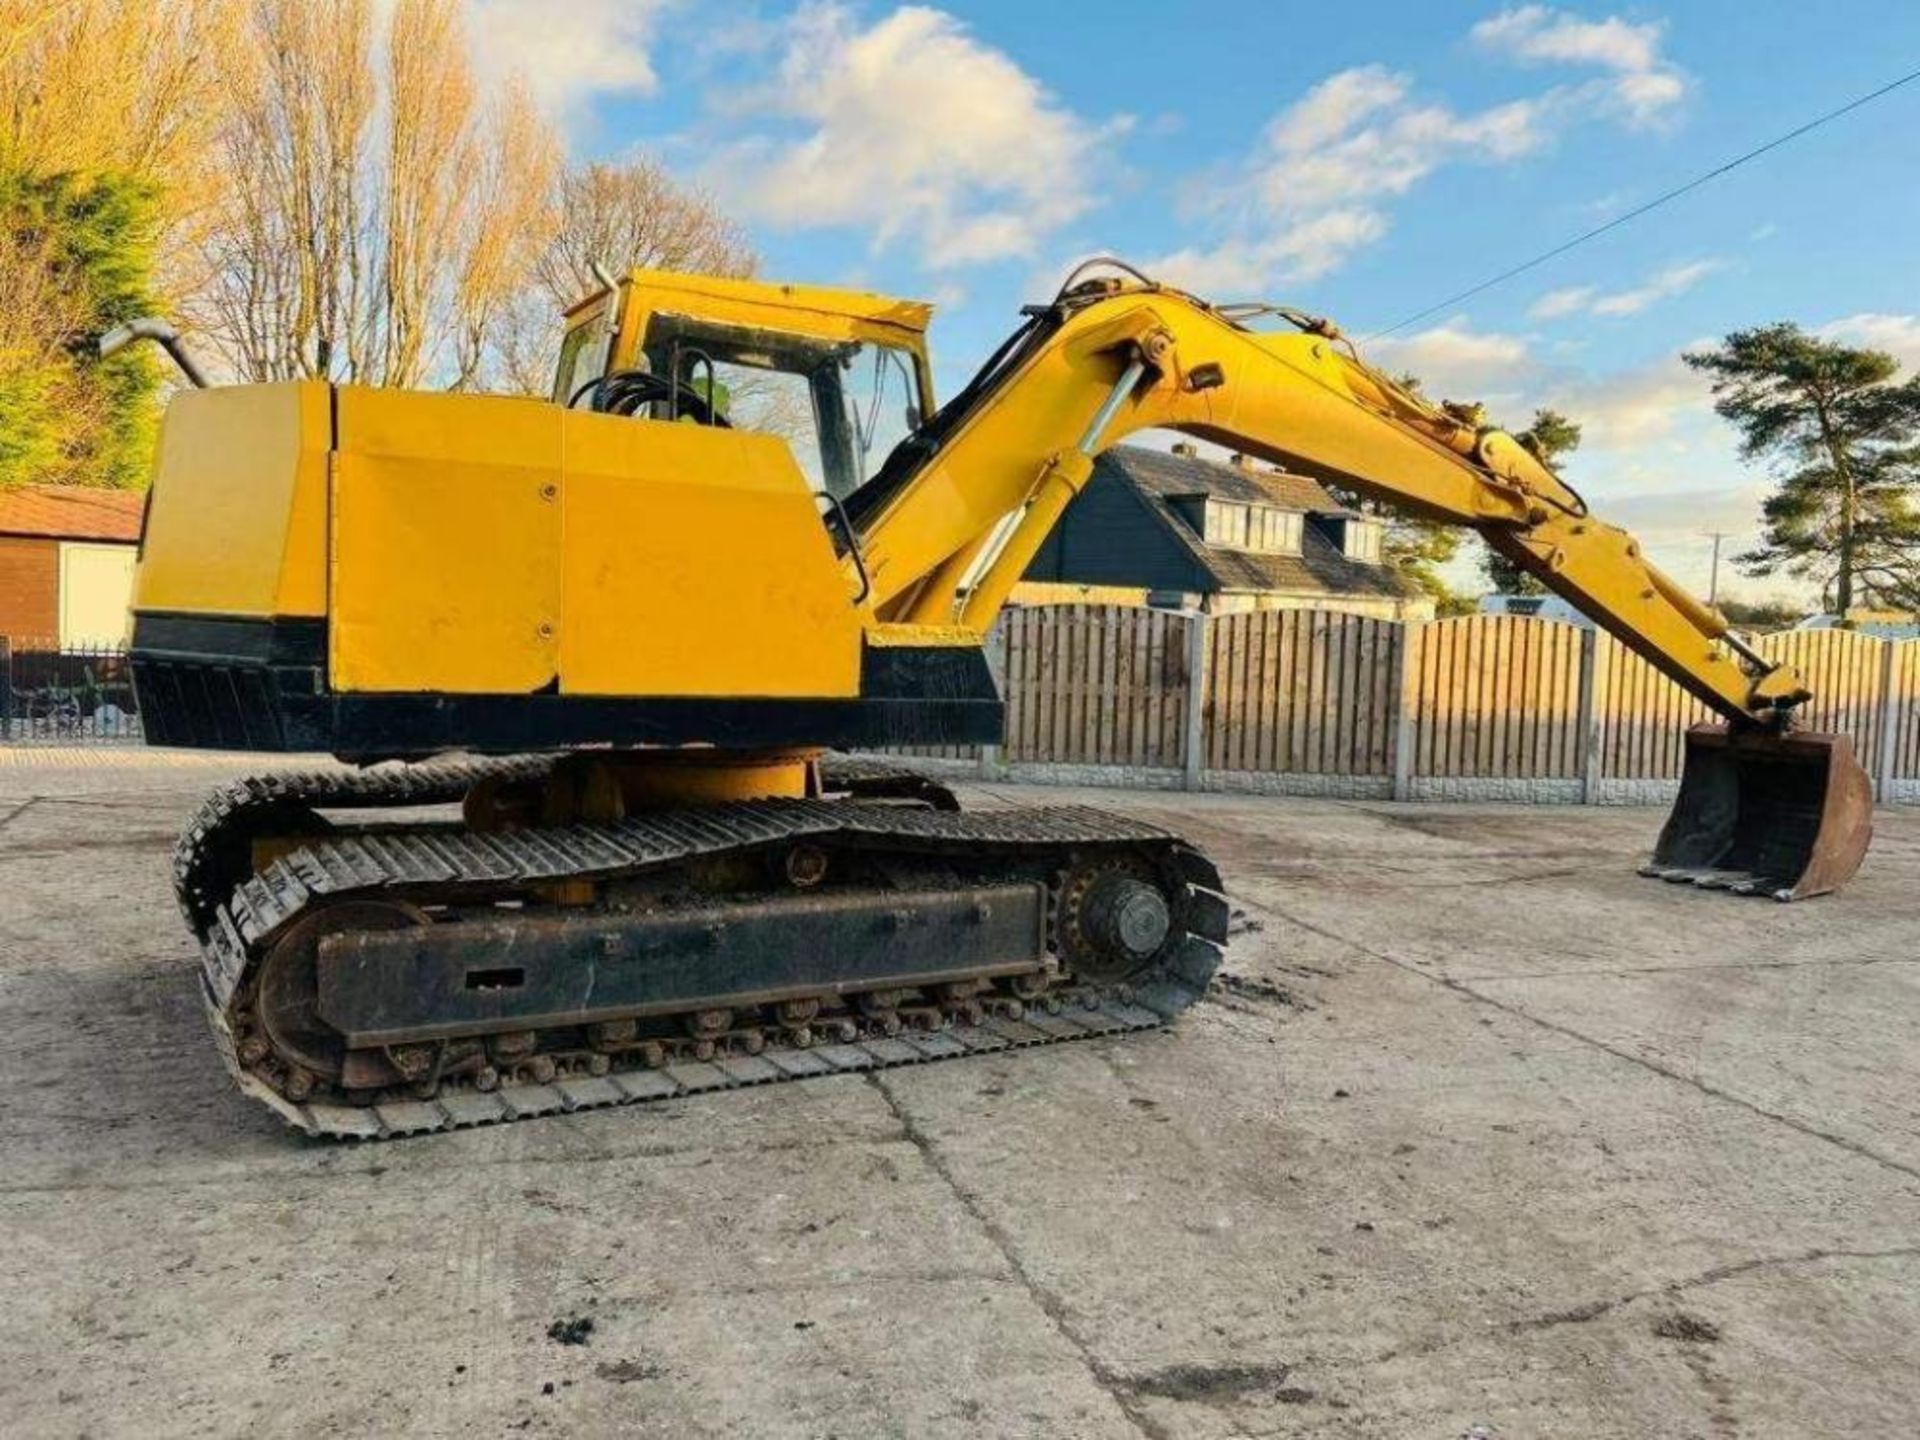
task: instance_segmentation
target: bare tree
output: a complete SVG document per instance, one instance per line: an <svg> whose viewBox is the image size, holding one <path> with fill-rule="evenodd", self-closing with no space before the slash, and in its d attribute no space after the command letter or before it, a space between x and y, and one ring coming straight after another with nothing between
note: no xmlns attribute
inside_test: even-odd
<svg viewBox="0 0 1920 1440"><path fill-rule="evenodd" d="M389 38L387 161L383 178L382 255L375 313L379 344L375 377L380 383L407 387L419 383L426 367L437 285L450 261L465 211L477 198L467 186L476 154L475 85L456 0L414 0L395 8Z"/></svg>
<svg viewBox="0 0 1920 1440"><path fill-rule="evenodd" d="M213 139L224 114L225 66L241 16L239 0L0 0L0 167L24 175L119 173L155 186L160 204L162 284L177 294L199 283L194 263L218 176Z"/></svg>
<svg viewBox="0 0 1920 1440"><path fill-rule="evenodd" d="M560 229L536 267L538 279L556 306L568 306L598 286L591 269L595 262L618 271L638 266L736 276L752 275L759 263L743 231L703 194L682 186L654 161L641 159L618 165L591 164L571 170L560 183Z"/></svg>
<svg viewBox="0 0 1920 1440"><path fill-rule="evenodd" d="M364 174L377 95L372 61L373 7L369 0L250 0L232 52L225 59L228 87L218 153L222 179L215 220L202 240L203 282L188 299L192 316L243 380L263 381L362 373L366 353L365 258L368 223Z"/></svg>
<svg viewBox="0 0 1920 1440"><path fill-rule="evenodd" d="M558 336L557 312L594 287L592 262L750 275L757 261L740 228L650 160L565 169L557 137L516 80L489 88L475 76L459 0L0 0L0 162L28 172L117 170L159 186L166 220L162 290L230 371L245 381L328 378L365 383L544 392Z"/></svg>
<svg viewBox="0 0 1920 1440"><path fill-rule="evenodd" d="M205 144L217 120L222 79L218 62L237 20L234 0L155 0L146 4L119 0L0 0L0 162L27 172L46 174L111 169L145 181L165 178L183 210L200 202L211 179Z"/></svg>
<svg viewBox="0 0 1920 1440"><path fill-rule="evenodd" d="M522 394L546 394L551 386L559 338L557 320L560 313L600 286L592 270L595 263L617 274L639 266L735 276L753 275L759 262L743 231L702 193L684 187L654 161L641 159L621 164L588 164L567 169L555 183L547 230L532 262L532 282L494 309L490 326L494 367L489 379L495 388Z"/></svg>
<svg viewBox="0 0 1920 1440"><path fill-rule="evenodd" d="M454 390L487 384L517 390L544 388L538 383L527 387L528 355L503 353L516 327L516 302L527 296L529 277L555 226L556 181L561 173L561 154L550 130L539 117L524 86L512 82L497 100L487 128L491 139L478 162L473 183L475 193L460 240L461 255L453 296Z"/></svg>
<svg viewBox="0 0 1920 1440"><path fill-rule="evenodd" d="M479 384L493 346L492 331L512 295L525 285L547 232L559 143L516 81L487 98L474 72L458 0L411 0L392 7L382 35L374 0L247 0L222 139L221 214L205 240L207 282L198 296L198 318L234 370L249 380L326 377L380 385Z"/></svg>
<svg viewBox="0 0 1920 1440"><path fill-rule="evenodd" d="M640 159L620 164L595 163L569 168L556 181L547 232L532 263L532 283L498 306L492 313L493 386L513 393L546 394L553 382L560 313L600 286L592 270L596 263L617 274L639 266L745 277L757 271L758 259L743 230L700 192L683 186L655 161Z"/></svg>

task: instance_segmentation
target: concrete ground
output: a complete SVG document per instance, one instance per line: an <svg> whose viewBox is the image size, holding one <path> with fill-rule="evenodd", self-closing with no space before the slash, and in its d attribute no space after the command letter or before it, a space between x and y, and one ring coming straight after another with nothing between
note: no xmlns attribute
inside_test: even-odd
<svg viewBox="0 0 1920 1440"><path fill-rule="evenodd" d="M454 1435L1724 1437L1913 1434L1920 1411L1920 1014L1914 903L1920 884L1920 812L1885 813L1868 866L1846 895L1790 908L1660 886L1631 875L1655 814L988 788L977 803L1086 801L1175 825L1216 855L1245 918L1215 992L1174 1033L700 1098L368 1147L301 1142L231 1091L202 1031L191 950L168 897L167 847L212 768L106 763L0 774L0 1295L0 1428L13 1435ZM591 1319L581 1345L549 1338L550 1325Z"/></svg>

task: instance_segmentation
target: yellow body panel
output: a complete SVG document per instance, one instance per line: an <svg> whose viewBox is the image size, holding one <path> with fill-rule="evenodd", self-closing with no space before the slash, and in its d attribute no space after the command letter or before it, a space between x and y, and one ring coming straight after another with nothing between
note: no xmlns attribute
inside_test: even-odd
<svg viewBox="0 0 1920 1440"><path fill-rule="evenodd" d="M326 614L326 494L330 421L329 387L321 383L289 383L186 391L172 400L162 427L142 562L138 571L134 603L139 610L255 617L318 617Z"/></svg>
<svg viewBox="0 0 1920 1440"><path fill-rule="evenodd" d="M846 697L858 694L862 618L804 479L783 442L763 434L577 412L564 412L564 613L560 654L561 691L569 694L773 697Z"/></svg>
<svg viewBox="0 0 1920 1440"><path fill-rule="evenodd" d="M331 682L335 691L525 694L552 687L573 695L849 697L859 692L862 616L803 479L782 442L762 435L573 411L519 399L341 388L333 482Z"/></svg>
<svg viewBox="0 0 1920 1440"><path fill-rule="evenodd" d="M556 673L561 597L561 410L543 403L506 398L432 394L343 386L338 391L339 437L333 472L331 678L336 691L527 693L551 683Z"/></svg>

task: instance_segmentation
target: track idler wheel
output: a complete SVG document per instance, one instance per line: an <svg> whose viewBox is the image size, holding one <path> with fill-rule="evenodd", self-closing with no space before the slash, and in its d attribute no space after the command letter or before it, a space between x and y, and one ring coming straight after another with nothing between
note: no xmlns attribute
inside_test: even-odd
<svg viewBox="0 0 1920 1440"><path fill-rule="evenodd" d="M1847 738L1836 734L1731 732L1723 725L1703 725L1690 728L1679 795L1642 875L1790 901L1835 891L1853 877L1866 853L1872 832L1872 787Z"/></svg>
<svg viewBox="0 0 1920 1440"><path fill-rule="evenodd" d="M303 1100L321 1083L341 1084L348 1056L342 1036L318 1014L317 973L319 946L331 934L401 929L431 924L430 918L415 906L392 900L344 900L316 909L293 924L273 944L263 960L254 992L254 1009L269 1051L286 1068L282 1088L292 1099ZM344 1082L348 1088L361 1088L365 1077L347 1076ZM243 1041L243 1050L258 1053L258 1046ZM397 1073L383 1080L411 1079Z"/></svg>

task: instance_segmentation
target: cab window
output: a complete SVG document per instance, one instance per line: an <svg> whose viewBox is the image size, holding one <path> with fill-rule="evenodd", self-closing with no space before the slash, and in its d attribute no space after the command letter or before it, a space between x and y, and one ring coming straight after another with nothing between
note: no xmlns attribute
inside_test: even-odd
<svg viewBox="0 0 1920 1440"><path fill-rule="evenodd" d="M565 332L552 397L556 403L565 404L584 386L604 375L611 333L605 321L606 311L604 301Z"/></svg>
<svg viewBox="0 0 1920 1440"><path fill-rule="evenodd" d="M714 324L691 317L655 315L644 345L646 369L657 375L671 375L698 396L711 396L718 414L735 428L774 435L786 442L811 487L843 498L875 473L895 446L917 427L921 416L916 355L904 348L863 341L834 341ZM657 404L656 417L674 407Z"/></svg>

